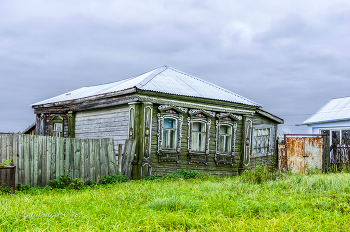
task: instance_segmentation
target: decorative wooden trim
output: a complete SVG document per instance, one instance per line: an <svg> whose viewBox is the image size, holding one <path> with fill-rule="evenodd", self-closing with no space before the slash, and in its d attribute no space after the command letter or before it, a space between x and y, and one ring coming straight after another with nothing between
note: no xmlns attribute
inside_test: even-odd
<svg viewBox="0 0 350 232"><path fill-rule="evenodd" d="M162 105L157 108L161 111L161 112L157 114L158 122L158 131L157 135L158 139L157 153L158 157L158 162L174 162L179 163L179 155L181 151L182 130L183 120L183 113L187 113L187 108L180 107L167 105ZM177 136L177 145L175 149L164 149L162 148L163 136L162 130L163 126L163 119L165 118L172 118L176 120Z"/></svg>
<svg viewBox="0 0 350 232"><path fill-rule="evenodd" d="M144 157L146 158L150 157L151 151L151 145L152 127L152 122L153 108L153 104L151 103L144 103L144 140L143 144L144 148Z"/></svg>
<svg viewBox="0 0 350 232"><path fill-rule="evenodd" d="M222 107L210 105L196 103L192 103L187 101L172 100L163 98L152 97L144 95L139 95L139 100L142 101L150 102L159 104L172 105L180 106L185 107L197 109L203 109L220 112L226 112L242 114L253 115L255 114L255 110L246 110L233 108L227 107Z"/></svg>
<svg viewBox="0 0 350 232"><path fill-rule="evenodd" d="M210 150L209 152L210 133L211 121L210 117L215 117L215 113L214 112L198 109L192 109L189 111L190 117L187 118L188 122L188 138L187 136L188 142L188 164L195 163L203 163L207 166L207 155L208 157ZM206 131L205 152L192 151L192 138L193 122L199 122L204 123L206 127Z"/></svg>
<svg viewBox="0 0 350 232"><path fill-rule="evenodd" d="M239 121L242 120L242 116L233 114L231 113L219 113L221 114L217 114L217 118L220 119L227 120L232 119L230 120L235 120Z"/></svg>
<svg viewBox="0 0 350 232"><path fill-rule="evenodd" d="M245 125L245 133L244 154L243 162L244 166L248 166L250 163L251 145L252 136L252 132L253 120L250 118L246 118Z"/></svg>
<svg viewBox="0 0 350 232"><path fill-rule="evenodd" d="M235 121L229 120L225 120L224 117L237 118L239 119L239 117L233 117L232 115L228 115L225 113L219 113L220 116L218 120L216 120L216 149L214 158L216 165L223 164L228 164L232 166L233 166L234 162L234 157L237 153L235 148L236 140L237 122ZM220 153L219 149L220 137L220 128L222 125L226 125L231 126L232 130L231 143L231 147L229 152L227 153Z"/></svg>
<svg viewBox="0 0 350 232"><path fill-rule="evenodd" d="M136 110L135 105L139 103L137 102L131 102L133 103L129 103L129 120L128 133L129 139L134 140L135 138L135 116Z"/></svg>

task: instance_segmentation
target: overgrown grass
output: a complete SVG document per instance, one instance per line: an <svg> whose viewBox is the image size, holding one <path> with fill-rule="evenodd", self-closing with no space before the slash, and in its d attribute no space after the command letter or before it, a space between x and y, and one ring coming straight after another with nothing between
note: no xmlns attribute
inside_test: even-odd
<svg viewBox="0 0 350 232"><path fill-rule="evenodd" d="M100 185L77 191L73 189L38 189L30 193L18 192L14 195L0 195L0 205L4 209L0 217L0 231L40 231L45 230L50 231L105 230L128 231L184 231L188 230L199 231L286 231L349 231L350 219L350 173L337 173L335 174L289 175L284 178L263 181L259 184L253 184L245 181L243 177L235 177L184 179L161 179L154 181L142 181L117 182L107 185Z"/></svg>

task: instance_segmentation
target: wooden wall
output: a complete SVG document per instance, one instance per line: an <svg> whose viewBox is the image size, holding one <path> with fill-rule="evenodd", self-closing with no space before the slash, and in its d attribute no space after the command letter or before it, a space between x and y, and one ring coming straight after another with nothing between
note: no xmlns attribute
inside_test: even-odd
<svg viewBox="0 0 350 232"><path fill-rule="evenodd" d="M128 138L129 112L129 107L126 103L126 105L116 106L112 107L95 109L91 110L80 111L76 113L75 124L75 138L113 138L114 142L115 150L118 151L118 144L125 144L125 142Z"/></svg>
<svg viewBox="0 0 350 232"><path fill-rule="evenodd" d="M214 158L215 154L216 144L215 146L216 130L216 118L211 118L210 137L209 150L208 161L207 165L200 163L194 163L188 164L188 145L187 141L188 133L188 125L187 120L188 114L184 114L184 122L182 128L182 138L181 151L179 159L179 163L171 162L158 162L157 148L158 140L157 134L158 132L158 122L157 113L159 113L158 106L160 105L154 105L153 111L152 128L152 150L151 154L152 168L152 174L158 173L159 174L164 174L173 172L178 171L182 169L189 169L207 173L217 176L227 176L238 175L240 165L240 161L237 155L235 158L235 162L233 166L226 164L222 164L216 165ZM242 135L242 129L243 125L242 121L237 121L238 125L237 124L236 147L236 152L241 153Z"/></svg>

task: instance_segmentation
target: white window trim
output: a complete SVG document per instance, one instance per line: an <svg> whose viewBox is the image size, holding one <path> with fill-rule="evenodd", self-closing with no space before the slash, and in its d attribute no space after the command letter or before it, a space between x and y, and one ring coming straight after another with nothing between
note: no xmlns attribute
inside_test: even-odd
<svg viewBox="0 0 350 232"><path fill-rule="evenodd" d="M254 158L266 156L271 155L273 155L274 151L272 151L273 139L273 125L256 125L258 126L253 126L252 133L252 141L251 154L250 158ZM269 145L268 144L269 150L267 153L261 153L255 154L254 152L255 142L254 133L255 129L267 129L265 128L269 128L270 132Z"/></svg>

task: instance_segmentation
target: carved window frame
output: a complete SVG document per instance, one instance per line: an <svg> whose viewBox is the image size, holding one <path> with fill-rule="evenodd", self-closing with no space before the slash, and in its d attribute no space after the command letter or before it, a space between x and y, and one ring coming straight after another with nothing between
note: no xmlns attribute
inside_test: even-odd
<svg viewBox="0 0 350 232"><path fill-rule="evenodd" d="M51 120L51 124L52 132L50 134L55 137L64 137L64 121L63 117L59 115L55 115ZM54 129L56 129L55 125L57 124L61 124L62 131L60 132L59 132ZM60 136L56 136L56 133L61 133Z"/></svg>
<svg viewBox="0 0 350 232"><path fill-rule="evenodd" d="M238 127L237 121L242 120L242 116L237 115L230 113L221 113L217 115L216 126L216 146L215 157L214 159L216 163L216 165L221 164L229 164L233 166L234 162L234 156L237 154L236 149L236 139L237 125ZM225 152L220 152L220 127L222 126L230 126L232 135L231 138L231 145L230 149L227 153Z"/></svg>
<svg viewBox="0 0 350 232"><path fill-rule="evenodd" d="M192 163L202 163L207 164L207 156L209 155L210 151L209 145L210 143L210 139L211 117L215 117L215 113L210 111L197 109L191 109L189 112L189 117L187 118L188 124L188 146L189 164ZM205 142L204 140L205 146L205 151L193 151L192 145L193 135L193 123L195 123L196 122L203 123L205 126Z"/></svg>
<svg viewBox="0 0 350 232"><path fill-rule="evenodd" d="M160 105L158 108L160 112L160 113L157 114L158 122L158 131L157 135L158 139L157 149L158 159L159 162L175 162L179 163L179 157L181 150L182 132L183 118L183 114L187 113L187 108L169 105ZM177 133L176 140L176 148L174 149L166 149L162 148L163 138L163 122L165 118L169 118L177 120L176 121L176 129Z"/></svg>

